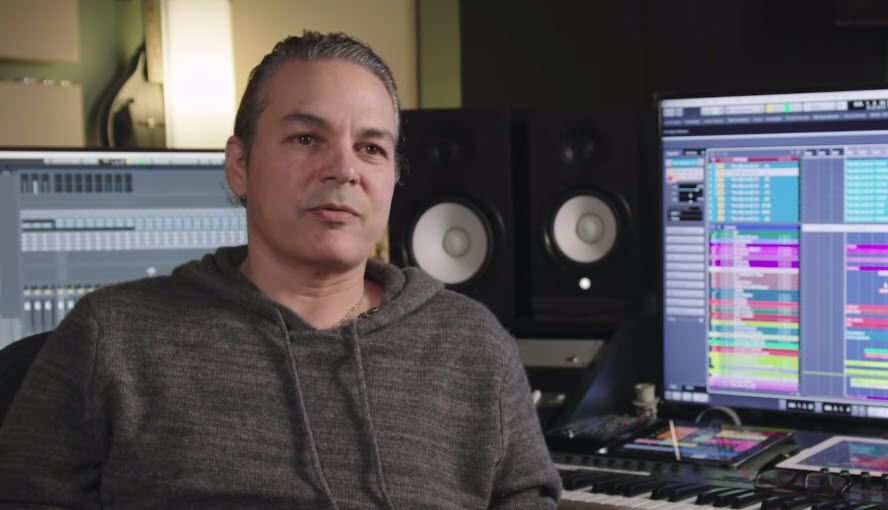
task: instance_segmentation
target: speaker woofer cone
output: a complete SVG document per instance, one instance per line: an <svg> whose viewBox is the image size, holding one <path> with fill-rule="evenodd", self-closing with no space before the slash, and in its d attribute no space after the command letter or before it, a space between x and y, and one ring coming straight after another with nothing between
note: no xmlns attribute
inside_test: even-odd
<svg viewBox="0 0 888 510"><path fill-rule="evenodd" d="M412 231L410 242L410 253L416 264L432 276L446 284L454 285L464 283L476 277L482 270L488 258L491 248L491 230L484 217L468 206L455 202L440 202L428 208L421 214Z"/></svg>
<svg viewBox="0 0 888 510"><path fill-rule="evenodd" d="M618 233L618 221L612 207L599 196L585 194L575 196L565 201L558 207L551 225L551 244L558 252L571 262L582 264L590 264L600 261L610 253L616 242Z"/></svg>

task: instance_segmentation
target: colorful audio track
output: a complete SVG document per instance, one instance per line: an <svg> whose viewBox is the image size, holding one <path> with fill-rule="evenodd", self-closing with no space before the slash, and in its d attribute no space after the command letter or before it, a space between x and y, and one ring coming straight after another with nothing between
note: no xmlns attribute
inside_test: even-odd
<svg viewBox="0 0 888 510"><path fill-rule="evenodd" d="M848 233L846 237L845 254L846 303L845 308L845 392L848 397L875 400L888 400L888 233L882 232ZM888 223L888 158L846 159L844 170L844 219L846 223L858 223L876 225Z"/></svg>
<svg viewBox="0 0 888 510"><path fill-rule="evenodd" d="M763 223L797 223L799 219L799 160L797 156L783 155L779 156L744 156L710 157L708 167L708 183L711 198L709 202L708 219L710 223L732 223L736 222Z"/></svg>
<svg viewBox="0 0 888 510"><path fill-rule="evenodd" d="M845 354L845 390L848 397L858 398L888 400L888 233L849 234L845 248L846 254Z"/></svg>
<svg viewBox="0 0 888 510"><path fill-rule="evenodd" d="M711 157L708 167L710 183L708 257L709 287L709 323L707 340L709 364L708 386L712 389L783 393L796 393L799 389L799 238L798 216L799 160L792 156L758 157Z"/></svg>
<svg viewBox="0 0 888 510"><path fill-rule="evenodd" d="M849 223L888 223L888 159L847 159L844 164L844 222Z"/></svg>
<svg viewBox="0 0 888 510"><path fill-rule="evenodd" d="M787 393L799 391L799 342L798 229L794 227L764 226L725 226L710 231L709 329L708 334L709 368L709 387L715 388Z"/></svg>

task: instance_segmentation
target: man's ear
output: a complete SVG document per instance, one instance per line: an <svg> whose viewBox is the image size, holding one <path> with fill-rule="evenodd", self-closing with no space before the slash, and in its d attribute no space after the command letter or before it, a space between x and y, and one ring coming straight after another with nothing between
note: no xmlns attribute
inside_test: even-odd
<svg viewBox="0 0 888 510"><path fill-rule="evenodd" d="M246 157L245 147L242 141L239 137L232 135L227 141L225 149L225 160L224 167L228 185L233 194L240 199L245 199L247 192L247 180Z"/></svg>

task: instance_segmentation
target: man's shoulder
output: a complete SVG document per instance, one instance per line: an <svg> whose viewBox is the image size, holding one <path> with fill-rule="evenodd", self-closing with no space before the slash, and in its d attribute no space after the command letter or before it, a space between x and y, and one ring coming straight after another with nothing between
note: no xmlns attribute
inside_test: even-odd
<svg viewBox="0 0 888 510"><path fill-rule="evenodd" d="M244 316L236 305L208 289L179 276L158 276L104 286L84 296L75 306L62 323L76 329L87 324L104 332L103 337L107 342L111 338L119 340L122 344L133 345L130 339L154 335L185 337L197 331L208 332L208 328L241 320Z"/></svg>
<svg viewBox="0 0 888 510"><path fill-rule="evenodd" d="M498 320L486 305L470 297L456 291L448 289L443 289L430 299L430 304L434 306L438 313L460 320L477 321L485 323L499 324Z"/></svg>
<svg viewBox="0 0 888 510"><path fill-rule="evenodd" d="M512 336L502 325L494 313L481 302L452 290L444 289L431 298L421 312L429 326L438 330L443 338L458 345L462 348L472 348L481 349L498 357L504 355L509 343L514 343Z"/></svg>
<svg viewBox="0 0 888 510"><path fill-rule="evenodd" d="M88 300L93 306L110 307L116 308L121 307L169 305L174 306L180 306L184 302L193 302L196 296L208 294L206 292L181 277L166 275L143 278L104 286L88 294Z"/></svg>

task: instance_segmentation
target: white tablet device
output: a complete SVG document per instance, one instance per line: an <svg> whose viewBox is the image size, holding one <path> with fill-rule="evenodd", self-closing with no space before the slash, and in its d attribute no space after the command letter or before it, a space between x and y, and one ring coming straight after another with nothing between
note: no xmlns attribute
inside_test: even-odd
<svg viewBox="0 0 888 510"><path fill-rule="evenodd" d="M880 476L888 473L888 439L884 439L842 436L835 436L820 443L810 448L805 449L778 464L778 468L818 471L825 468L832 472L838 472L845 470L852 474L860 474L867 471L871 476Z"/></svg>

